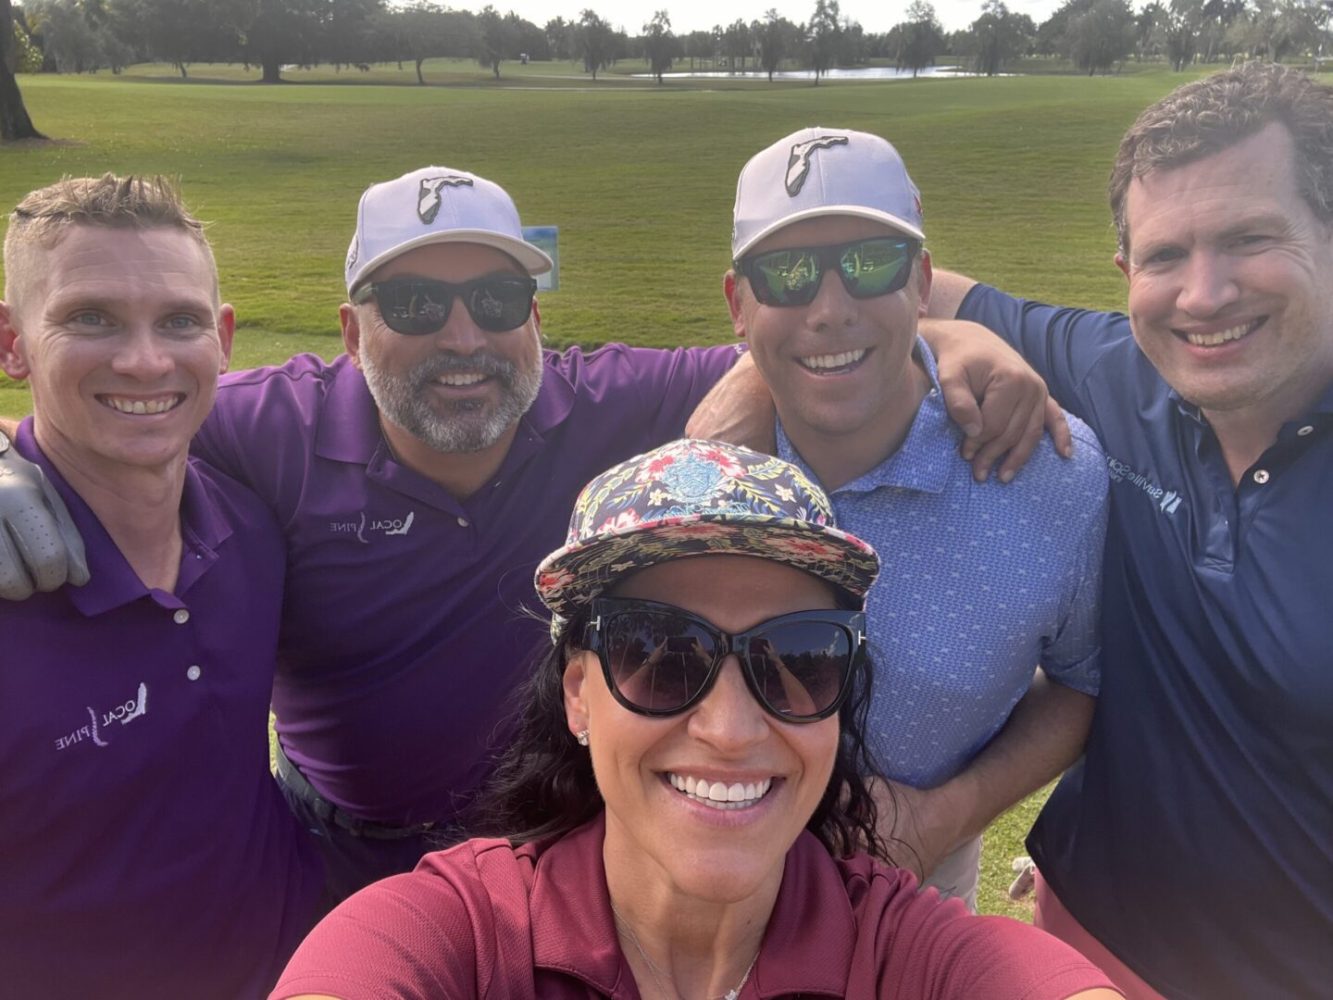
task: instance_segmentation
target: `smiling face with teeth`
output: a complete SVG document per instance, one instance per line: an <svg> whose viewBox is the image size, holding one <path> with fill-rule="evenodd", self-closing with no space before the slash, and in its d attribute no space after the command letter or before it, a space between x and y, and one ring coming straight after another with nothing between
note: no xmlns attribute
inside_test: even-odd
<svg viewBox="0 0 1333 1000"><path fill-rule="evenodd" d="M360 306L344 305L341 311L344 343L355 364L362 370L380 413L383 432L401 458L429 466L432 457L425 450L446 454L505 453L520 420L539 394L543 371L538 312L535 305L530 319L512 331L488 332L479 328L462 302L455 299L444 327L434 334L410 337L393 331L383 322L374 299ZM406 252L377 268L368 280L380 281L395 277L429 278L458 284L488 275L526 274L510 256L491 247L461 242L425 245Z"/></svg>
<svg viewBox="0 0 1333 1000"><path fill-rule="evenodd" d="M1173 169L1153 171L1131 182L1125 200L1129 250L1116 261L1129 280L1128 308L1136 341L1166 381L1185 398L1203 408L1220 432L1229 423L1246 422L1275 433L1281 423L1300 414L1333 379L1333 230L1316 217L1297 189L1292 139L1284 125L1274 124L1218 153Z"/></svg>
<svg viewBox="0 0 1333 1000"><path fill-rule="evenodd" d="M126 468L183 468L190 440L212 406L218 376L227 366L234 323L231 307L218 304L213 263L193 236L177 228L117 228L72 224L53 247L43 249L40 276L23 289L16 310L0 305L0 366L13 377L28 379L32 389L35 433L41 448L61 470L76 470L83 477L117 476Z"/></svg>
<svg viewBox="0 0 1333 1000"><path fill-rule="evenodd" d="M572 656L563 676L570 730L589 730L593 770L606 807L605 853L608 881L616 893L676 894L697 901L729 903L777 893L786 852L815 811L829 783L839 740L838 716L803 725L783 722L764 711L746 686L736 657L729 657L711 691L692 709L669 718L650 718L630 712L613 699L595 655L585 651ZM611 594L671 603L705 617L720 628L736 632L783 613L837 607L831 587L813 576L788 566L751 557L722 555L685 558L652 566L621 582Z"/></svg>
<svg viewBox="0 0 1333 1000"><path fill-rule="evenodd" d="M729 271L723 280L736 335L746 339L755 364L771 392L786 435L828 488L835 488L875 466L899 446L928 388L928 379L914 355L918 320L929 300L930 258L922 251L905 286L896 292L868 299L853 299L835 274L824 274L816 297L808 306L767 306L756 300L747 280ZM858 217L833 215L802 220L782 228L756 245L748 254L798 247L837 245L870 237L903 236L882 223Z"/></svg>

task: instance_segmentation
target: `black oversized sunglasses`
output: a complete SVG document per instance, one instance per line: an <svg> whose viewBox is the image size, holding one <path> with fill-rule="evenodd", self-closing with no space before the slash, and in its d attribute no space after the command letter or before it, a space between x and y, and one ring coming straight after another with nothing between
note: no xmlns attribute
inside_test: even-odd
<svg viewBox="0 0 1333 1000"><path fill-rule="evenodd" d="M835 713L849 694L853 674L866 659L865 616L861 612L842 610L813 610L781 615L736 635L724 632L703 618L672 605L640 599L594 598L583 645L598 656L610 691L621 705L638 714L660 717L682 713L701 701L711 690L729 653L737 656L748 688L765 711L785 722L802 723L818 721Z"/></svg>
<svg viewBox="0 0 1333 1000"><path fill-rule="evenodd" d="M809 305L817 295L824 273L830 269L836 272L849 296L858 299L867 299L889 294L904 287L910 274L912 262L922 244L911 238L877 237L837 245L780 249L744 257L734 262L734 269L748 279L756 299L765 306L794 307Z"/></svg>
<svg viewBox="0 0 1333 1000"><path fill-rule="evenodd" d="M529 276L506 274L486 276L460 283L421 278L392 278L364 285L353 294L352 301L360 305L374 296L385 324L398 333L410 336L437 334L447 323L455 297L460 297L477 327L488 332L505 332L521 326L530 318L537 282Z"/></svg>

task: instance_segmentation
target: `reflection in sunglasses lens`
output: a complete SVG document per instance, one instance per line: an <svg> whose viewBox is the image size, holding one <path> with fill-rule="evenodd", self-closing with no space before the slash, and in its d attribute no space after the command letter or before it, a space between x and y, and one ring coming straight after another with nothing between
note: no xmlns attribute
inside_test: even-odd
<svg viewBox="0 0 1333 1000"><path fill-rule="evenodd" d="M631 704L652 712L669 713L682 709L696 699L707 685L721 651L716 638L699 623L678 615L641 611L613 615L604 627L605 652L616 690ZM852 653L850 637L844 628L828 622L778 622L750 636L746 658L762 702L775 714L799 719L817 716L834 704L840 696Z"/></svg>
<svg viewBox="0 0 1333 1000"><path fill-rule="evenodd" d="M442 330L449 318L455 297L462 298L467 311L477 326L488 332L504 332L521 326L530 317L536 284L533 279L516 276L483 277L459 284L429 279L391 279L368 286L377 300L381 316L389 327L397 332L411 336L433 334Z"/></svg>
<svg viewBox="0 0 1333 1000"><path fill-rule="evenodd" d="M607 647L616 685L621 694L636 705L652 711L671 711L689 703L706 679L711 663L711 642L691 623L667 615L625 614L612 618Z"/></svg>
<svg viewBox="0 0 1333 1000"><path fill-rule="evenodd" d="M784 249L758 255L740 266L755 288L756 297L764 304L789 307L809 305L817 294L825 269L835 268L847 292L855 298L872 298L899 290L905 284L917 243L908 239L877 237L842 245Z"/></svg>
<svg viewBox="0 0 1333 1000"><path fill-rule="evenodd" d="M841 628L823 623L790 623L777 626L751 642L751 662L767 701L778 712L799 718L819 714L836 700L842 686L842 665L849 661L851 652L847 634Z"/></svg>

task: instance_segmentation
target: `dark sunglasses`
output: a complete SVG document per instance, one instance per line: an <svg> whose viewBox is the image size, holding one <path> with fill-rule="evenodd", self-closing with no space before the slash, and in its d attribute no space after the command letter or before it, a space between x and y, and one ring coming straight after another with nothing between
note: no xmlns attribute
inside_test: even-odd
<svg viewBox="0 0 1333 1000"><path fill-rule="evenodd" d="M374 296L384 323L397 333L412 336L437 334L447 323L455 297L461 298L468 312L478 327L488 332L502 332L516 329L530 318L537 281L529 276L511 275L491 275L460 283L420 278L393 278L363 286L353 294L352 301L360 305Z"/></svg>
<svg viewBox="0 0 1333 1000"><path fill-rule="evenodd" d="M783 307L806 306L815 299L826 270L835 270L849 296L858 299L868 299L896 292L905 286L911 271L911 263L921 246L920 242L911 238L881 237L830 246L789 248L752 255L733 262L735 270L747 278L757 300L764 305Z"/></svg>
<svg viewBox="0 0 1333 1000"><path fill-rule="evenodd" d="M699 616L668 604L634 599L598 598L591 603L591 618L584 634L584 647L598 654L609 689L620 705L638 714L660 717L682 713L701 701L713 687L728 654L737 655L748 689L767 712L785 722L802 723L822 720L837 711L849 693L851 678L866 658L865 618L862 612L839 610L804 611L775 617L739 634L726 633Z"/></svg>

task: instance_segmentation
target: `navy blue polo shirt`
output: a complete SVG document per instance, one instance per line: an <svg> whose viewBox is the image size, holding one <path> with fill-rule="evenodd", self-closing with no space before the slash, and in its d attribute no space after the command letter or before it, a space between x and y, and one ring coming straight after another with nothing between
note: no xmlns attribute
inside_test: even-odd
<svg viewBox="0 0 1333 1000"><path fill-rule="evenodd" d="M1104 564L1102 688L1084 760L1060 782L1029 837L1029 848L1056 894L1082 924L1161 993L1174 998L1326 996L1333 968L1333 385L1308 413L1288 425L1234 489L1218 443L1204 416L1169 387L1138 348L1125 315L1050 308L977 285L957 314L998 331L1044 376L1058 401L1094 428L1105 449L1113 499Z"/></svg>

